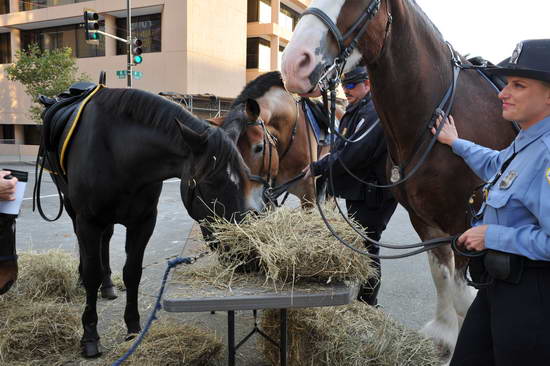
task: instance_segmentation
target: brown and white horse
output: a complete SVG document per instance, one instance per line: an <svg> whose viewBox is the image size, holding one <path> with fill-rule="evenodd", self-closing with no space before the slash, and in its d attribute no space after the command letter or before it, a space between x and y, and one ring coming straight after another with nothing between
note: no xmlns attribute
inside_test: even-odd
<svg viewBox="0 0 550 366"><path fill-rule="evenodd" d="M281 75L277 70L262 75L250 82L236 99L227 117L208 120L219 126L235 123L238 125L244 123L248 126L242 133L237 142L238 149L250 170L251 174L261 177L263 181L272 180L272 185L276 186L284 183L298 176L306 166L328 151L328 146L319 147L311 129L308 125L301 104L295 100L293 96L285 90ZM303 207L310 207L315 200L315 189L313 179L301 179L289 186L288 192L298 197ZM264 183L260 181L250 183L250 190L246 193L249 207L259 207L265 203L263 199ZM342 112L338 110L338 118Z"/></svg>
<svg viewBox="0 0 550 366"><path fill-rule="evenodd" d="M282 66L285 85L289 91L303 93L312 90L334 62L338 52L347 47L364 26L352 27L363 16L365 31L357 36L357 46L347 58L346 71L362 60L367 64L371 80L374 102L381 119L393 164L397 166L406 161L411 161L403 170L405 176L418 162L421 154L414 154L420 141L427 142L431 137L427 128L427 124L453 80L452 52L437 29L413 0L314 0L310 8L320 9L326 16L308 13L301 19L283 56ZM397 199L408 211L414 228L423 240L460 233L469 227L467 200L471 192L480 182L461 160L445 146L436 144L414 177L393 189ZM461 71L456 86L454 105L451 110L461 137L495 149L502 149L510 143L516 134L512 125L501 118L501 106L495 91L476 70ZM437 293L437 307L435 317L423 329L424 333L453 350L461 323L475 292L465 285L464 276L466 258L455 255L449 246L432 250L428 255L431 270ZM338 33L345 37L340 47L336 41ZM333 24L338 30L328 31ZM370 15L365 11L369 8L374 11Z"/></svg>

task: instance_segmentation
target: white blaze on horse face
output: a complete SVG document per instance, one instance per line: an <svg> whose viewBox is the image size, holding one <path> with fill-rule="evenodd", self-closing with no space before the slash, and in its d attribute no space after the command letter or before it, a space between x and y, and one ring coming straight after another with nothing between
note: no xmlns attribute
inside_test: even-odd
<svg viewBox="0 0 550 366"><path fill-rule="evenodd" d="M310 75L320 64L332 62L333 58L337 55L332 55L329 61L328 48L328 27L314 15L305 15L299 22L293 34L291 41L283 53L281 69L285 86L289 91L299 93L305 93L311 90L313 86L310 80ZM331 20L335 23L346 0L314 0L310 7L319 8L329 16Z"/></svg>
<svg viewBox="0 0 550 366"><path fill-rule="evenodd" d="M229 164L228 163L226 170L229 178L231 182L233 182L238 188L239 186L239 177L237 173L233 170Z"/></svg>

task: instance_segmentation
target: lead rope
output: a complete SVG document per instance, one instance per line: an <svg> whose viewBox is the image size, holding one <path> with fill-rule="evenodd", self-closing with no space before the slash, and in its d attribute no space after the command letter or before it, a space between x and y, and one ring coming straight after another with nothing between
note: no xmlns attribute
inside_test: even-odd
<svg viewBox="0 0 550 366"><path fill-rule="evenodd" d="M167 266L162 280L160 289L156 299L155 305L149 316L145 326L128 351L121 357L112 364L112 366L119 366L131 356L138 348L154 321L158 319L157 316L158 311L162 309L161 301L163 296L168 276L172 269L181 264L193 264L199 259L210 253L211 252L203 252L196 256L190 257L177 257L167 262Z"/></svg>

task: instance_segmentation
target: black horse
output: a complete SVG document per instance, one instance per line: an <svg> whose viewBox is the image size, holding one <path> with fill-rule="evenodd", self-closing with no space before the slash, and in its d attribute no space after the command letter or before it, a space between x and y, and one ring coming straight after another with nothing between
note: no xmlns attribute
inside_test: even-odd
<svg viewBox="0 0 550 366"><path fill-rule="evenodd" d="M79 244L83 283L86 289L86 305L82 318L84 333L80 342L84 357L95 357L100 355L96 305L98 292L102 279L102 248L107 248L114 224L123 224L127 230L125 247L127 256L123 271L123 279L128 292L124 317L129 335L139 333L141 329L138 308L138 288L141 277L144 251L156 223L157 207L163 180L175 177L181 178L182 199L190 214L197 221L217 215L230 219L238 219L241 214L247 211L244 196L250 185L248 170L235 146L236 139L244 127L233 125L227 126L231 133L223 129L210 127L207 123L195 117L178 105L156 95L139 90L103 88L97 92L84 109L65 159L65 179L57 179L69 214L72 219Z"/></svg>

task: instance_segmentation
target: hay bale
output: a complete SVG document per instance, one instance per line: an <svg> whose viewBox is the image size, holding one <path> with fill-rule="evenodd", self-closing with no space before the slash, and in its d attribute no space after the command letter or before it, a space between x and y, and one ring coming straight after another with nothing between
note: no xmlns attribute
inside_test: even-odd
<svg viewBox="0 0 550 366"><path fill-rule="evenodd" d="M26 303L21 300L17 302L4 301L0 303L0 354L0 364L14 364L20 362L25 364L60 365L64 362L66 356L73 356L79 352L79 344L81 323L80 318L81 308L66 304L56 303Z"/></svg>
<svg viewBox="0 0 550 366"><path fill-rule="evenodd" d="M304 280L309 281L318 281L326 283L333 281L343 282L347 281L363 283L370 277L375 275L369 258L353 251L343 245L328 231L317 210L304 211L303 209L283 207L257 216L250 215L239 225L220 218L211 224L216 239L223 243L223 248L217 252L221 262L234 272L240 265L258 267L260 272L265 274L267 280L286 283ZM343 239L364 250L363 241L348 225L334 207L325 204L324 210L329 221Z"/></svg>
<svg viewBox="0 0 550 366"><path fill-rule="evenodd" d="M436 348L432 341L411 330L405 328L380 310L361 302L355 302L347 306L288 310L289 366L309 366L313 365L336 366L363 366L367 365L378 366L432 366L439 365L442 361L438 358ZM268 310L263 312L261 322L263 330L274 339L279 339L279 310ZM259 337L259 345L268 360L274 365L279 365L279 350L269 341Z"/></svg>
<svg viewBox="0 0 550 366"><path fill-rule="evenodd" d="M80 303L85 295L85 290L78 283L78 259L69 253L59 250L51 250L44 253L29 252L21 253L18 260L19 270L19 275L16 284L10 293L7 293L12 297L21 298L28 302L35 301L42 301L71 302L77 299Z"/></svg>
<svg viewBox="0 0 550 366"><path fill-rule="evenodd" d="M191 366L204 366L211 365L220 360L223 354L224 346L220 338L211 332L195 326L165 322L156 322L151 328L134 354L124 363L129 365L162 366L180 365ZM101 365L110 365L119 358L126 353L133 343L133 340L118 345L107 355L108 359L102 361Z"/></svg>

